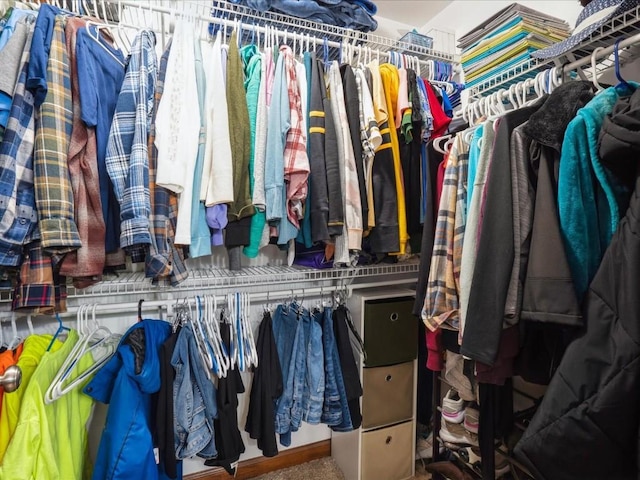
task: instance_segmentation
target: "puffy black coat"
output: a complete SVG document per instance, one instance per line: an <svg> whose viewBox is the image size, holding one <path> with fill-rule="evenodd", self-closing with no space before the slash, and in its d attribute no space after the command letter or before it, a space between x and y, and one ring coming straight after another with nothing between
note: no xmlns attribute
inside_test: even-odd
<svg viewBox="0 0 640 480"><path fill-rule="evenodd" d="M639 434L640 414L640 177L637 177L629 208L619 227L587 292L583 310L587 328L586 333L570 345L531 424L516 447L516 456L529 467L539 480L637 480L640 476Z"/></svg>

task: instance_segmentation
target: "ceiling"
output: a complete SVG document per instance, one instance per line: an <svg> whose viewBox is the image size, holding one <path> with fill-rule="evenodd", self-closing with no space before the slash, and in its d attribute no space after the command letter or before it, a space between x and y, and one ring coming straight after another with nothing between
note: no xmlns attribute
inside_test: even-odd
<svg viewBox="0 0 640 480"><path fill-rule="evenodd" d="M424 25L448 5L453 0L376 0L375 3L377 7L377 16L382 17L409 25L418 29Z"/></svg>

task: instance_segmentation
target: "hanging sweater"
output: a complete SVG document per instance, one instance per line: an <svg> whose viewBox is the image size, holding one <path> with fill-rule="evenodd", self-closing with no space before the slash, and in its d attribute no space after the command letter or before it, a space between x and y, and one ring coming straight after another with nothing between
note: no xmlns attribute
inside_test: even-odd
<svg viewBox="0 0 640 480"><path fill-rule="evenodd" d="M310 211L312 243L327 242L337 233L341 233L344 221L341 198L331 197L329 188L330 172L340 174L337 168L338 160L335 126L333 119L330 102L327 95L322 63L315 58L315 54L311 53L311 65L309 133L310 190L310 198L307 207ZM339 188L339 177L333 177L333 185Z"/></svg>
<svg viewBox="0 0 640 480"><path fill-rule="evenodd" d="M390 134L392 147L398 214L398 225L400 244L398 254L403 255L405 251L408 240L406 209L402 170L401 165L398 139L396 129L391 128ZM397 108L397 102L399 90L399 78L396 67L390 64L384 64L380 66L380 72L387 102L389 117L389 122L392 127L395 123L394 114Z"/></svg>
<svg viewBox="0 0 640 480"><path fill-rule="evenodd" d="M230 247L249 244L250 221L249 217L255 213L251 197L249 177L249 166L251 154L251 133L249 116L244 87L244 73L237 42L237 34L234 30L229 43L229 50L227 66L227 75L226 88L229 120L230 130L230 135L233 169L234 201L230 205L227 213L229 222L226 229L225 246Z"/></svg>
<svg viewBox="0 0 640 480"><path fill-rule="evenodd" d="M345 221L343 225L341 234L335 238L335 244L334 263L339 264L346 264L350 263L349 252L349 240L348 235L346 205L347 201L346 197L347 183L346 176L347 152L345 146L345 128L348 128L348 124L342 122L342 118L339 103L344 100L342 93L342 86L339 71L339 67L337 62L333 62L330 67L329 74L329 87L332 115L335 127L338 149L339 171L339 182L341 189L341 200L345 213Z"/></svg>
<svg viewBox="0 0 640 480"><path fill-rule="evenodd" d="M193 30L185 21L177 22L167 68L167 74L163 95L160 102L156 119L156 135L155 142L158 149L157 184L179 194L177 226L174 243L181 245L189 245L191 238L191 206L193 183L193 174L197 153L200 124L195 67L194 44L195 40Z"/></svg>
<svg viewBox="0 0 640 480"><path fill-rule="evenodd" d="M266 96L265 87L266 83L262 80L263 68L262 56L255 45L248 45L241 49L245 75L245 88L249 115L251 136L251 153L249 167L251 193L256 212L251 221L249 243L243 250L244 254L250 258L254 258L258 255L260 244L266 221L263 204L259 206L255 204L256 196L256 189L262 188L262 197L264 197L264 163L258 164L256 162L258 143L257 135L266 136L266 104ZM260 122L260 132L258 132L258 122ZM257 178L261 177L260 183Z"/></svg>
<svg viewBox="0 0 640 480"><path fill-rule="evenodd" d="M207 93L206 104L207 118L206 151L203 166L203 181L200 192L200 199L204 201L206 207L233 202L234 196L233 172L229 130L229 123L225 81L223 70L221 37L219 31L213 46L206 42L207 47L202 50L206 68Z"/></svg>
<svg viewBox="0 0 640 480"><path fill-rule="evenodd" d="M375 218L374 227L370 234L371 249L375 253L385 253L398 251L400 247L398 220L397 196L395 190L396 181L395 176L391 134L390 123L391 119L389 115L378 63L374 61L368 66L372 79L372 95L376 119L381 137L380 144L376 150L375 157L372 167L372 184Z"/></svg>
<svg viewBox="0 0 640 480"><path fill-rule="evenodd" d="M201 189L203 181L203 168L206 146L206 125L207 115L205 103L206 101L206 84L201 45L200 41L194 44L195 50L195 61L196 77L198 92L198 100L200 116L200 126L198 146L196 161L194 168L194 183L192 195L191 228L191 240L189 252L191 258L195 258L203 256L211 255L211 249L210 234L206 219L206 215L204 203L200 198Z"/></svg>

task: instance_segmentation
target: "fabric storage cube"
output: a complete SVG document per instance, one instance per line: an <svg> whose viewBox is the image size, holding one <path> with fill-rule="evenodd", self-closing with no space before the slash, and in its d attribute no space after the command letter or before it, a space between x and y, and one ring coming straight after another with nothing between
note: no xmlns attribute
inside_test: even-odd
<svg viewBox="0 0 640 480"><path fill-rule="evenodd" d="M412 477L413 432L412 421L401 424L363 433L362 446L362 480L400 480Z"/></svg>
<svg viewBox="0 0 640 480"><path fill-rule="evenodd" d="M417 339L419 319L412 315L413 299L404 297L397 299L370 300L365 303L364 314L364 342L366 354L365 367L374 367L406 362L415 359L417 355Z"/></svg>
<svg viewBox="0 0 640 480"><path fill-rule="evenodd" d="M362 425L365 429L384 426L408 420L413 417L413 398L414 366L412 361L401 364L371 368L364 368L363 373Z"/></svg>

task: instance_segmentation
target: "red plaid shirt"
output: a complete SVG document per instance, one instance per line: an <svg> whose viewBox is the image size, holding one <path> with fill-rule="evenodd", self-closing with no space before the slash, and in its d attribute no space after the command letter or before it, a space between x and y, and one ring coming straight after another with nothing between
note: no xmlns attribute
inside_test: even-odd
<svg viewBox="0 0 640 480"><path fill-rule="evenodd" d="M301 97L297 78L295 60L290 46L282 45L279 52L284 56L285 67L290 109L290 127L287 133L284 155L284 177L286 185L287 201L287 214L289 221L299 229L300 225L299 221L303 216L303 204L307 197L308 187L307 183L310 169L307 153L307 137L303 125L303 116L307 113L302 111Z"/></svg>

